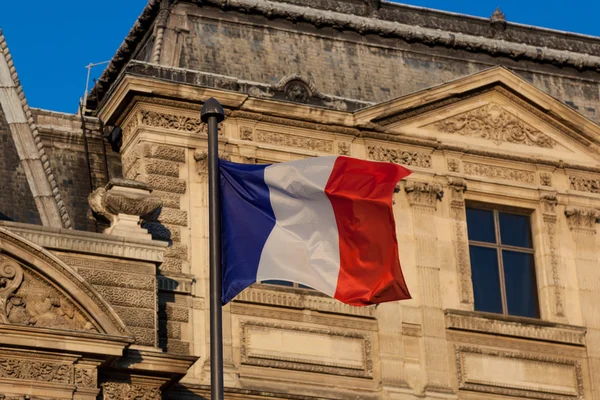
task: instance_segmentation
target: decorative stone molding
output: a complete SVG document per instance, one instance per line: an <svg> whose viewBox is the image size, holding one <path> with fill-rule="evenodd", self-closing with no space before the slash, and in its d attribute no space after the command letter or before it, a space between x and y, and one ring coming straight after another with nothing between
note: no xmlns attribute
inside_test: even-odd
<svg viewBox="0 0 600 400"><path fill-rule="evenodd" d="M453 158L449 158L447 159L447 163L448 171L451 172L460 172L460 160Z"/></svg>
<svg viewBox="0 0 600 400"><path fill-rule="evenodd" d="M140 226L141 218L150 215L162 206L162 201L159 196L151 195L151 188L142 182L120 179L112 179L105 187L96 189L88 198L89 203L94 213L107 219L110 223L110 227L105 230L104 233L117 236L132 237L151 240L152 236L147 231Z"/></svg>
<svg viewBox="0 0 600 400"><path fill-rule="evenodd" d="M22 358L18 358L11 356L0 355L0 378L17 380L45 382L58 384L69 385L73 383L73 366L70 364L45 361L40 361Z"/></svg>
<svg viewBox="0 0 600 400"><path fill-rule="evenodd" d="M240 126L240 138L241 140L252 141L253 139L253 129L249 127L242 126L241 128Z"/></svg>
<svg viewBox="0 0 600 400"><path fill-rule="evenodd" d="M501 179L503 180L520 182L528 184L535 184L535 173L531 171L522 170L497 166L468 162L464 162L463 166L465 175L477 176L494 179Z"/></svg>
<svg viewBox="0 0 600 400"><path fill-rule="evenodd" d="M386 147L373 145L371 146L367 146L368 154L368 158L375 161L389 162L399 164L410 166L415 166L423 168L431 168L432 166L431 155L425 153L405 151L398 149L384 148Z"/></svg>
<svg viewBox="0 0 600 400"><path fill-rule="evenodd" d="M256 284L242 292L235 298L235 302L241 302L263 304L298 309L306 309L331 313L375 318L375 307L371 306L367 307L353 307L340 302L332 298L303 290L282 288L272 285L266 285Z"/></svg>
<svg viewBox="0 0 600 400"><path fill-rule="evenodd" d="M253 321L241 321L240 326L241 354L242 364L249 365L335 375L364 378L373 378L372 343L371 334L343 330L322 329ZM341 348L361 350L356 352L361 358L353 363L344 363L306 354L293 356L293 352L262 351L259 344L254 344L252 336L263 333L267 335L278 331L282 334L292 337L302 337L304 341L314 340L335 342Z"/></svg>
<svg viewBox="0 0 600 400"><path fill-rule="evenodd" d="M580 346L585 346L585 339L586 329L582 327L545 323L541 321L537 322L529 321L523 321L516 318L508 319L501 316L497 317L488 315L484 316L479 313L459 311L457 310L446 310L446 328L454 330L463 331L474 332L547 342L558 343Z"/></svg>
<svg viewBox="0 0 600 400"><path fill-rule="evenodd" d="M522 352L510 352L464 346L455 346L456 367L458 375L459 389L505 396L550 400L571 400L575 398L584 399L583 373L580 361L547 356L540 356ZM487 371L492 371L492 368L502 368L510 370L518 369L520 375L519 382L509 382L497 378ZM550 370L549 376L540 382L539 379L529 381L529 375L521 370L540 373L544 370ZM560 377L559 385L554 386L555 380ZM487 365L489 369L481 369L481 365Z"/></svg>
<svg viewBox="0 0 600 400"><path fill-rule="evenodd" d="M97 388L97 370L94 368L77 368L76 366L74 375L75 377L75 385L79 388Z"/></svg>
<svg viewBox="0 0 600 400"><path fill-rule="evenodd" d="M58 183L52 166L25 95L11 55L3 34L0 29L0 57L4 58L0 66L0 74L7 82L3 83L5 93L3 96L6 102L5 107L9 107L5 116L14 142L19 144L16 149L20 160L20 167L25 174L43 224L47 226L72 228L72 221L65 204L58 189Z"/></svg>
<svg viewBox="0 0 600 400"><path fill-rule="evenodd" d="M126 383L113 382L102 383L102 388L103 400L118 400L129 399L152 400L162 400L160 388L156 387Z"/></svg>
<svg viewBox="0 0 600 400"><path fill-rule="evenodd" d="M558 204L557 193L547 193L540 196L540 201L544 223L544 231L547 236L547 243L545 246L548 253L552 274L552 283L555 301L554 306L554 312L557 317L564 317L564 310L562 289L562 285L560 277L560 260L557 249L556 228L557 217L556 212L556 207Z"/></svg>
<svg viewBox="0 0 600 400"><path fill-rule="evenodd" d="M548 136L537 130L531 127L513 115L497 104L491 103L487 105L434 123L434 125L440 132L487 139L493 142L497 145L504 143L513 143L545 148L553 148L556 142Z"/></svg>
<svg viewBox="0 0 600 400"><path fill-rule="evenodd" d="M468 304L473 304L473 289L472 285L469 249L467 234L466 218L464 193L467 189L466 182L460 178L450 178L448 185L451 197L450 201L451 215L454 222L454 239L453 241L457 266L459 277L459 294L461 303Z"/></svg>
<svg viewBox="0 0 600 400"><path fill-rule="evenodd" d="M124 258L155 262L162 262L164 257L164 250L168 243L154 241L151 243L140 243L135 240L127 240L126 238L110 236L101 234L78 231L37 227L33 227L29 225L3 221L0 225L19 235L20 236L48 249L87 253Z"/></svg>
<svg viewBox="0 0 600 400"><path fill-rule="evenodd" d="M437 201L441 201L444 194L443 188L440 184L434 183L418 182L410 181L406 183L405 188L409 201L412 206L419 206L436 207Z"/></svg>
<svg viewBox="0 0 600 400"><path fill-rule="evenodd" d="M25 269L14 260L0 256L0 322L10 324L88 332L99 332L94 323L85 318L83 313L72 301L32 270Z"/></svg>
<svg viewBox="0 0 600 400"><path fill-rule="evenodd" d="M255 141L261 143L270 144L319 152L326 153L333 153L333 140L329 140L310 137L297 135L287 134L276 132L260 130L256 130L255 135Z"/></svg>
<svg viewBox="0 0 600 400"><path fill-rule="evenodd" d="M139 115L139 125L159 128L201 135L208 135L208 126L204 123L199 118L182 115L167 114L148 110L140 110ZM223 123L221 122L218 127L219 129L219 136L224 136Z"/></svg>
<svg viewBox="0 0 600 400"><path fill-rule="evenodd" d="M338 142L338 154L340 155L344 155L348 156L351 155L351 143L349 142L345 142L342 141Z"/></svg>
<svg viewBox="0 0 600 400"><path fill-rule="evenodd" d="M322 315L318 312L294 312L287 309L279 309L275 307L263 307L263 304L246 304L235 302L231 304L231 313L239 315L257 317L270 320L279 320L306 323L315 324L331 327L372 331L377 331L377 320L371 319L350 317L333 318L327 315Z"/></svg>
<svg viewBox="0 0 600 400"><path fill-rule="evenodd" d="M565 214L567 218L567 221L571 229L583 230L596 232L595 226L600 215L596 209L568 206L565 210Z"/></svg>
<svg viewBox="0 0 600 400"><path fill-rule="evenodd" d="M592 179L586 178L579 176L569 176L570 188L572 190L584 192L594 193L596 194L600 193L600 179Z"/></svg>
<svg viewBox="0 0 600 400"><path fill-rule="evenodd" d="M539 177L540 181L540 185L543 186L551 187L552 185L552 174L548 173L540 172Z"/></svg>

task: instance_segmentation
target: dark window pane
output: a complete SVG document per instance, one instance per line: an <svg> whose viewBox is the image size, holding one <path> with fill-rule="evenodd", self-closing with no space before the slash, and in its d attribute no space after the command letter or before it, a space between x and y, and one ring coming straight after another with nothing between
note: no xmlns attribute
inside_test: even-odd
<svg viewBox="0 0 600 400"><path fill-rule="evenodd" d="M279 280L266 280L261 282L265 284L270 284L274 285L283 286L293 287L293 283L291 282Z"/></svg>
<svg viewBox="0 0 600 400"><path fill-rule="evenodd" d="M530 220L529 216L510 214L500 213L499 215L500 235L502 244L530 248L532 247Z"/></svg>
<svg viewBox="0 0 600 400"><path fill-rule="evenodd" d="M468 233L469 240L493 243L496 243L495 227L494 222L494 216L492 211L486 210L467 208L466 210Z"/></svg>
<svg viewBox="0 0 600 400"><path fill-rule="evenodd" d="M522 253L504 250L503 253L503 261L506 291L508 310L508 314L517 316L521 316L535 318L539 318L539 314L537 296L537 289L535 277L534 259L532 254Z"/></svg>
<svg viewBox="0 0 600 400"><path fill-rule="evenodd" d="M298 284L299 289L300 288L307 289L314 289L310 287L302 284Z"/></svg>
<svg viewBox="0 0 600 400"><path fill-rule="evenodd" d="M496 249L487 248L475 246L470 246L470 252L475 306L475 310L488 312L499 313L503 313L501 294L498 265L498 258Z"/></svg>

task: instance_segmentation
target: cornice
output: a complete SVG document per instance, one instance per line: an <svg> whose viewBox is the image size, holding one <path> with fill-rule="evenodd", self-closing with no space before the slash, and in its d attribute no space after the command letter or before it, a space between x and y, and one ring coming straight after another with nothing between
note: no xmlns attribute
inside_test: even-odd
<svg viewBox="0 0 600 400"><path fill-rule="evenodd" d="M458 18L472 22L475 18L464 15L449 16L439 11L429 10L428 14L437 13L434 27L414 20L402 18L402 13L385 4L383 9L373 9L369 17L352 13L319 9L304 4L300 5L268 0L204 0L191 2L203 7L212 6L225 11L235 11L247 14L258 14L270 19L285 19L295 22L307 22L318 28L329 27L338 30L347 30L356 32L363 36L371 34L403 40L408 43L420 43L430 46L438 46L475 53L484 53L496 57L502 56L515 60L527 60L540 63L546 63L561 67L571 67L581 71L587 70L600 71L600 57L587 50L599 48L596 38L512 24L506 25L507 29L500 31L489 29L493 24L488 25L489 32L483 32L480 27L474 30L459 32L466 24L455 24ZM160 7L160 0L150 0L95 86L89 98L101 101L126 64L131 60L140 42L148 32L158 14ZM529 37L532 32L536 32L537 42Z"/></svg>
<svg viewBox="0 0 600 400"><path fill-rule="evenodd" d="M32 189L36 192L40 192L40 197L48 197L52 199L56 207L56 211L60 217L60 221L54 221L49 212L40 208L40 214L47 214L51 219L50 223L54 226L58 225L67 228L72 228L72 222L66 206L58 189L58 183L52 169L48 155L46 153L31 110L29 106L26 98L7 44L1 29L0 30L0 51L6 62L12 82L12 90L16 91L16 96L20 100L22 111L34 143L37 149L37 155L35 156L30 152L24 156L33 161L32 165L37 175L45 176L49 186L50 187L44 188L37 187ZM35 148L32 152L36 152ZM37 169L41 170L38 173ZM48 192L48 194L42 194Z"/></svg>
<svg viewBox="0 0 600 400"><path fill-rule="evenodd" d="M75 231L66 229L54 228L5 221L1 221L0 226L47 249L68 251L132 259L153 262L162 262L164 257L163 253L168 244L167 242L129 239L128 238L81 231Z"/></svg>

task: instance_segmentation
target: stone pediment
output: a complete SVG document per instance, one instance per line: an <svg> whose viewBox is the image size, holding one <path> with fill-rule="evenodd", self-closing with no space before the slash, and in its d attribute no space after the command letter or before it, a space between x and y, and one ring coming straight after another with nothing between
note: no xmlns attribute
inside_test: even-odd
<svg viewBox="0 0 600 400"><path fill-rule="evenodd" d="M436 141L454 148L475 149L558 160L568 162L597 164L600 160L600 127L576 111L531 85L523 79L502 67L497 67L436 87L368 108L356 113L357 121L362 126L375 126L386 133Z"/></svg>
<svg viewBox="0 0 600 400"><path fill-rule="evenodd" d="M75 271L44 249L0 227L0 324L6 324L80 332L107 334L114 336L132 336L111 306Z"/></svg>

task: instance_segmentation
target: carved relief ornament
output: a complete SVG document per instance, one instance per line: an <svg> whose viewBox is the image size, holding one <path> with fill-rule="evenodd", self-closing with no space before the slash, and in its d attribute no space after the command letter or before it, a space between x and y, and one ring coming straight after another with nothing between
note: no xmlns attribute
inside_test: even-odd
<svg viewBox="0 0 600 400"><path fill-rule="evenodd" d="M91 322L87 320L74 304L56 289L32 271L26 270L15 261L7 258L0 258L0 322L7 324L29 325L28 326L80 331L98 332Z"/></svg>
<svg viewBox="0 0 600 400"><path fill-rule="evenodd" d="M118 382L110 382L102 384L103 400L119 400L128 399L151 400L159 400L162 398L160 389L156 387Z"/></svg>
<svg viewBox="0 0 600 400"><path fill-rule="evenodd" d="M199 119L201 118L170 114L147 110L141 110L139 116L141 125L180 131L203 135L207 135L208 131L208 126ZM218 125L220 137L224 134L222 122Z"/></svg>
<svg viewBox="0 0 600 400"><path fill-rule="evenodd" d="M434 125L440 132L487 139L498 145L506 142L546 148L553 148L557 143L548 136L537 130L531 127L497 104L491 104L436 122Z"/></svg>
<svg viewBox="0 0 600 400"><path fill-rule="evenodd" d="M574 207L570 206L565 209L565 214L567 218L568 223L571 229L586 230L596 232L595 224L600 216L600 213L595 209L579 207Z"/></svg>
<svg viewBox="0 0 600 400"><path fill-rule="evenodd" d="M435 208L438 200L441 201L444 193L442 186L440 184L434 183L408 181L405 188L410 204L414 206L423 206Z"/></svg>
<svg viewBox="0 0 600 400"><path fill-rule="evenodd" d="M570 188L572 190L584 192L595 193L600 193L600 179L591 179L578 176L569 176Z"/></svg>
<svg viewBox="0 0 600 400"><path fill-rule="evenodd" d="M431 168L432 164L431 155L425 153L417 152L405 151L397 149L386 148L382 146L368 146L368 158L375 161L388 162L410 166L415 166L425 168Z"/></svg>

